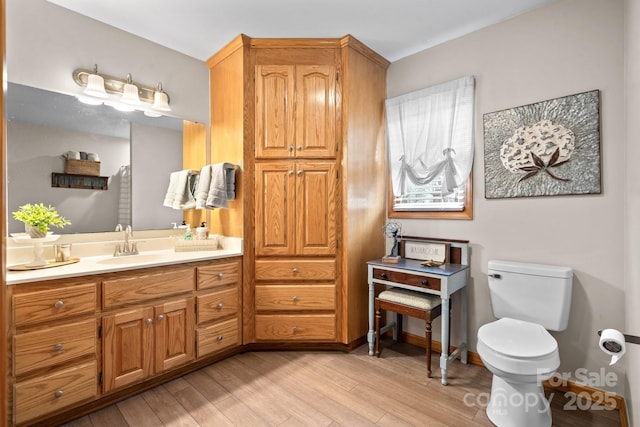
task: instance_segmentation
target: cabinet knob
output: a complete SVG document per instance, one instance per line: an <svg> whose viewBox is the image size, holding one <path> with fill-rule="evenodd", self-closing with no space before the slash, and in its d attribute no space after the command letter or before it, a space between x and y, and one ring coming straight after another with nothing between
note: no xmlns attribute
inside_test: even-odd
<svg viewBox="0 0 640 427"><path fill-rule="evenodd" d="M146 324L149 325L151 325L153 321L152 318L147 318L146 320Z"/></svg>
<svg viewBox="0 0 640 427"><path fill-rule="evenodd" d="M288 175L291 175L289 176L293 175L294 171L293 170L289 170L291 171L288 171Z"/></svg>
<svg viewBox="0 0 640 427"><path fill-rule="evenodd" d="M64 306L64 302L61 300L58 301L54 304L55 308L62 308Z"/></svg>
<svg viewBox="0 0 640 427"><path fill-rule="evenodd" d="M162 321L164 319L164 315L163 314L159 314L161 315L158 315L157 319L158 321Z"/></svg>
<svg viewBox="0 0 640 427"><path fill-rule="evenodd" d="M224 275L221 271L219 274L218 272L218 278L221 279L225 276Z"/></svg>
<svg viewBox="0 0 640 427"><path fill-rule="evenodd" d="M426 286L428 284L427 280L422 280L421 283L422 285Z"/></svg>
<svg viewBox="0 0 640 427"><path fill-rule="evenodd" d="M299 269L298 271L298 268L293 268L293 270L292 270L294 274L298 273Z"/></svg>
<svg viewBox="0 0 640 427"><path fill-rule="evenodd" d="M293 297L293 302L298 302L299 300L300 299L296 296Z"/></svg>
<svg viewBox="0 0 640 427"><path fill-rule="evenodd" d="M57 351L61 351L63 349L63 345L62 343L58 343L54 346L54 350Z"/></svg>
<svg viewBox="0 0 640 427"><path fill-rule="evenodd" d="M219 310L222 310L223 306L223 303L219 303L217 306L218 311Z"/></svg>
<svg viewBox="0 0 640 427"><path fill-rule="evenodd" d="M59 390L55 392L55 397L58 398L62 397L63 393L63 391L61 390Z"/></svg>
<svg viewBox="0 0 640 427"><path fill-rule="evenodd" d="M294 146L292 145L289 146L289 150L291 153L294 149Z"/></svg>
<svg viewBox="0 0 640 427"><path fill-rule="evenodd" d="M293 330L294 333L298 331L298 327L297 326L293 326L292 330Z"/></svg>
<svg viewBox="0 0 640 427"><path fill-rule="evenodd" d="M383 272L382 274L381 272L381 278L385 279L387 278L387 274Z"/></svg>
<svg viewBox="0 0 640 427"><path fill-rule="evenodd" d="M298 170L297 173L298 176L301 176L303 174L303 170Z"/></svg>
<svg viewBox="0 0 640 427"><path fill-rule="evenodd" d="M297 148L298 151L302 151L302 147L300 144Z"/></svg>
<svg viewBox="0 0 640 427"><path fill-rule="evenodd" d="M223 336L221 335L220 334L217 338L217 341L220 342L223 340Z"/></svg>

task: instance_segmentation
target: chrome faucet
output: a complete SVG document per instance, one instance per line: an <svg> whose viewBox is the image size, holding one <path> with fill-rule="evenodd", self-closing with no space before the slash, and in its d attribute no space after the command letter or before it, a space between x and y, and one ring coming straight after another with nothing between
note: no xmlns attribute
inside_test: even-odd
<svg viewBox="0 0 640 427"><path fill-rule="evenodd" d="M116 244L114 253L114 257L129 255L135 255L139 253L137 247L137 243L135 242L130 243L129 240L133 235L132 227L128 224L124 230L124 242ZM117 224L115 231L123 231L123 228L121 224Z"/></svg>

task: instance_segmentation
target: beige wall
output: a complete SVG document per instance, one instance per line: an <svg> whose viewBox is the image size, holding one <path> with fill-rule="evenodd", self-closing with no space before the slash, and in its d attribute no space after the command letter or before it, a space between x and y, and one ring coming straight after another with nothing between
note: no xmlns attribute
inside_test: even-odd
<svg viewBox="0 0 640 427"><path fill-rule="evenodd" d="M82 91L72 78L73 69L91 69L97 62L100 73L123 78L130 72L134 82L147 86L155 86L159 81L170 96L173 116L203 123L209 123L208 88L208 69L204 62L159 45L43 0L8 0L6 6L6 39L7 81L68 94L76 94Z"/></svg>
<svg viewBox="0 0 640 427"><path fill-rule="evenodd" d="M640 157L640 129L637 124L640 116L640 0L626 0L625 5L626 42L625 51L626 67L625 74L626 112L626 183L625 254L626 332L635 335L640 336L640 265L640 169L637 164ZM633 420L640 425L640 345L629 345L626 358L628 390L627 402Z"/></svg>
<svg viewBox="0 0 640 427"><path fill-rule="evenodd" d="M574 375L580 367L599 374L601 368L615 372L619 379L615 387L595 386L625 393L624 363L609 368L607 357L599 350L596 332L603 328L624 328L624 277L623 270L625 154L624 107L624 89L623 0L561 0L547 6L400 60L391 65L388 72L388 97L394 96L465 75L476 75L476 96L474 180L474 219L470 221L442 220L406 220L402 222L404 234L470 240L472 261L469 306L470 348L475 351L477 330L482 324L492 321L486 276L488 259L500 259L571 266L574 270L573 304L567 331L553 333L559 342L561 359L560 371ZM484 198L483 114L594 89L601 90L602 195L566 196L488 200ZM423 325L412 321L408 330L419 335Z"/></svg>

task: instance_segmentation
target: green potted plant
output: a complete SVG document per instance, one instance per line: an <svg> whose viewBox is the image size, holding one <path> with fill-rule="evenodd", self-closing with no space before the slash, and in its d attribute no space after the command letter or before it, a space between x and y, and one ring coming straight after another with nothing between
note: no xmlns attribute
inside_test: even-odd
<svg viewBox="0 0 640 427"><path fill-rule="evenodd" d="M13 212L13 218L25 224L25 232L32 238L41 238L45 237L49 231L49 227L53 226L58 228L62 228L66 225L70 225L71 222L59 215L56 209L50 205L46 207L43 203L35 204L26 203L17 210Z"/></svg>

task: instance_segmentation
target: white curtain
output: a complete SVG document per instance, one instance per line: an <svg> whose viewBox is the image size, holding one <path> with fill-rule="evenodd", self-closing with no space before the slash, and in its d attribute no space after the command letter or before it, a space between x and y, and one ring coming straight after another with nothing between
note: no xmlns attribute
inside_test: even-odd
<svg viewBox="0 0 640 427"><path fill-rule="evenodd" d="M473 113L475 80L472 75L385 100L386 102L387 132L394 196L399 197L406 189L407 178L415 185L425 185L442 174L442 194L449 194L457 187L462 186L469 177L473 161Z"/></svg>

